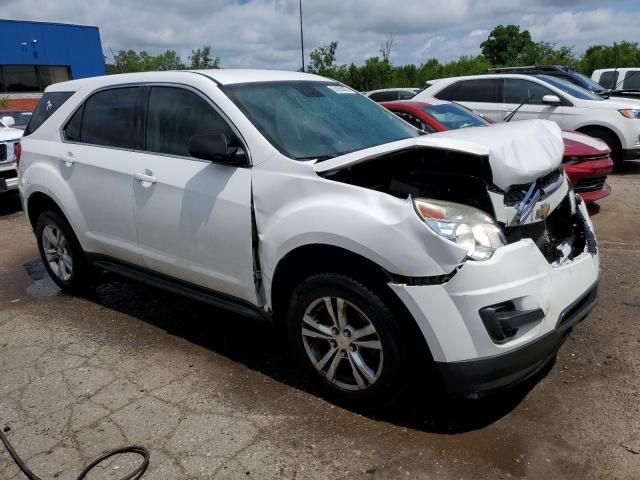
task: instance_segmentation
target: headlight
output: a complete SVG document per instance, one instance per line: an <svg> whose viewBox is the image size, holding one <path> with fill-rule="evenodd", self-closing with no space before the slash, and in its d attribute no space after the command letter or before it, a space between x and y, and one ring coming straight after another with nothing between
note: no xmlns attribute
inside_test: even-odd
<svg viewBox="0 0 640 480"><path fill-rule="evenodd" d="M481 210L468 206L452 202L429 199L418 198L413 201L417 213L434 232L446 239L465 247L467 251L467 256L474 260L484 260L489 259L497 248L506 244L506 240L501 229L491 217Z"/></svg>
<svg viewBox="0 0 640 480"><path fill-rule="evenodd" d="M634 109L636 108L632 109L622 109L618 111L624 116L624 117L632 119L640 119L640 109Z"/></svg>

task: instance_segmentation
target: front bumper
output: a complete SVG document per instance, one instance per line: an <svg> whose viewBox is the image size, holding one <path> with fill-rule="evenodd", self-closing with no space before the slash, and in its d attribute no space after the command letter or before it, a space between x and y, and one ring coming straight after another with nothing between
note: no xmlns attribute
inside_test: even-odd
<svg viewBox="0 0 640 480"><path fill-rule="evenodd" d="M518 349L491 357L465 361L453 362L435 362L436 368L447 392L454 394L459 394L488 391L518 384L533 376L545 367L555 356L557 352L570 333L573 327L588 316L595 306L598 292L598 281L592 287L563 311L555 329L535 340Z"/></svg>
<svg viewBox="0 0 640 480"><path fill-rule="evenodd" d="M610 187L606 182L606 176L612 171L614 166L613 162L610 158L589 160L578 163L565 165L564 168L574 188L574 191L580 195L585 202L592 202L601 199L609 195L611 191Z"/></svg>
<svg viewBox="0 0 640 480"><path fill-rule="evenodd" d="M389 285L413 315L427 342L445 384L451 392L472 392L490 389L515 383L538 371L555 353L573 325L584 318L593 307L595 300L577 314L566 314L588 293L593 291L599 277L599 254L585 251L572 260L554 266L550 264L532 240L526 238L496 250L491 259L481 262L467 261L447 283L439 285L415 286L396 284ZM508 302L518 311L542 310L544 316L519 327L507 341L498 342L491 337L480 315L480 309ZM592 229L584 204L578 206L588 225Z"/></svg>
<svg viewBox="0 0 640 480"><path fill-rule="evenodd" d="M18 189L18 183L17 172L14 164L7 165L9 166L0 165L0 193L7 191L16 190Z"/></svg>

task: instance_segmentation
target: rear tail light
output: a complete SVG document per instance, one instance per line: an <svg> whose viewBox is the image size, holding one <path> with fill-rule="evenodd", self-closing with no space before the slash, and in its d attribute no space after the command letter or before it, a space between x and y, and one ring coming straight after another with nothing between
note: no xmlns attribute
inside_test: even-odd
<svg viewBox="0 0 640 480"><path fill-rule="evenodd" d="M13 152L14 156L14 159L16 163L16 170L18 170L21 157L22 150L20 142L16 142L15 144L14 142L14 148Z"/></svg>

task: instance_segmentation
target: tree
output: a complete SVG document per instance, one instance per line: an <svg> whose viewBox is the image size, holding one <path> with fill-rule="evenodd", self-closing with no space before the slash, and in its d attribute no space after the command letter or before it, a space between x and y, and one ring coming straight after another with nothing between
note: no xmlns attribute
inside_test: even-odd
<svg viewBox="0 0 640 480"><path fill-rule="evenodd" d="M120 50L115 54L113 63L107 65L107 74L162 70L179 70L187 68L174 50L168 50L156 56L150 54L144 50L139 52L131 50Z"/></svg>
<svg viewBox="0 0 640 480"><path fill-rule="evenodd" d="M211 46L203 46L202 49L193 50L190 56L188 57L191 63L190 68L195 69L217 69L221 68L221 62L220 57L212 57L211 52Z"/></svg>
<svg viewBox="0 0 640 480"><path fill-rule="evenodd" d="M390 61L390 56L393 49L394 42L393 35L392 33L381 45L380 49L380 53L381 53L383 61Z"/></svg>
<svg viewBox="0 0 640 480"><path fill-rule="evenodd" d="M519 56L525 49L530 48L533 43L531 36L528 30L520 31L519 25L497 25L490 33L487 39L480 46L484 57L494 66L501 66L508 65L516 61Z"/></svg>
<svg viewBox="0 0 640 480"><path fill-rule="evenodd" d="M640 65L640 48L637 42L627 42L615 43L614 41L613 45L595 45L588 48L578 63L578 70L586 75L590 75L594 70L602 68L627 67L634 67Z"/></svg>
<svg viewBox="0 0 640 480"><path fill-rule="evenodd" d="M331 76L335 69L336 53L338 42L333 40L330 44L321 46L313 50L310 54L311 61L307 69L308 72L317 74L323 76Z"/></svg>

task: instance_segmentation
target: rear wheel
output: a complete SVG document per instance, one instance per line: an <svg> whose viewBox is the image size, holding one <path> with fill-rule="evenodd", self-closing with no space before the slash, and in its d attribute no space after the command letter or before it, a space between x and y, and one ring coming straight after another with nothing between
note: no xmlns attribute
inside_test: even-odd
<svg viewBox="0 0 640 480"><path fill-rule="evenodd" d="M622 155L622 148L620 143L616 135L607 131L596 129L585 129L582 133L600 140L607 144L607 145L611 151L611 157L613 161L616 168L620 168L623 162Z"/></svg>
<svg viewBox="0 0 640 480"><path fill-rule="evenodd" d="M401 350L403 332L395 316L378 294L352 278L335 273L324 273L311 276L302 282L293 294L290 303L288 324L289 336L294 352L310 376L320 383L328 393L349 401L362 402L388 403L401 393L406 382L406 355Z"/></svg>
<svg viewBox="0 0 640 480"><path fill-rule="evenodd" d="M63 290L70 293L80 293L86 291L90 278L90 268L83 251L76 237L67 221L59 213L52 211L45 211L39 215L36 225L36 237L42 260L49 274L55 283Z"/></svg>

